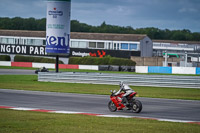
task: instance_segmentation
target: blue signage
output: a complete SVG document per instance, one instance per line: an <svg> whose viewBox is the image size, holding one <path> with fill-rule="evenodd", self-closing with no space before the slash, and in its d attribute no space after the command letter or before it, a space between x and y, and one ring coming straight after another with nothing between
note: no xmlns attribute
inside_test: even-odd
<svg viewBox="0 0 200 133"><path fill-rule="evenodd" d="M46 36L46 51L47 53L56 54L69 54L70 52L69 44L70 36L68 33L67 38L65 37L60 37L50 36Z"/></svg>

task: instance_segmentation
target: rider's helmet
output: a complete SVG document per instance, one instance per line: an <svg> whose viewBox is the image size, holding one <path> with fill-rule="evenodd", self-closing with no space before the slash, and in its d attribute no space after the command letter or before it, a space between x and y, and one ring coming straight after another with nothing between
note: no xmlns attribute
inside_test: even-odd
<svg viewBox="0 0 200 133"><path fill-rule="evenodd" d="M120 88L124 85L123 81L120 81L119 86L120 84Z"/></svg>

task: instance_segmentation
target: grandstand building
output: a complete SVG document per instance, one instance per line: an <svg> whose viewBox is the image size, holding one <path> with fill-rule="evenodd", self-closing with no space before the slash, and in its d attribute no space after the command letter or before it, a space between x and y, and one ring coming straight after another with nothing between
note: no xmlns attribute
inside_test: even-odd
<svg viewBox="0 0 200 133"><path fill-rule="evenodd" d="M165 53L170 57L173 56L174 59L171 60L168 65L171 66L175 65L178 66L182 66L181 62L187 58L187 62L190 63L189 66L198 66L200 58L199 59L200 53L200 42L177 41L163 40L151 40L147 35L125 34L120 34L98 33L89 33L71 32L71 36L70 45L71 50L70 56L82 56L80 57L89 56L93 56L100 57L108 55L115 57L127 58L131 58L132 60L136 61L138 65L161 66L163 65ZM46 31L35 31L13 30L0 30L0 47L1 45L0 52L1 54L5 53L10 54L24 54L26 51L19 51L26 48L21 46L29 46L30 48L28 53L26 53L27 55L31 54L32 55L46 56L45 52L46 38ZM34 49L36 51L30 51ZM149 60L145 63L145 60ZM142 60L144 62L138 62ZM5 51L8 49L10 51ZM161 62L155 62L160 61Z"/></svg>

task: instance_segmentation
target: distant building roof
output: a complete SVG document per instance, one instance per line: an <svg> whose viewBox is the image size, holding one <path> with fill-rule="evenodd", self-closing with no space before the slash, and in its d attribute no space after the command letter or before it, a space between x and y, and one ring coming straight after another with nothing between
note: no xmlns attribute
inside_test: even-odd
<svg viewBox="0 0 200 133"><path fill-rule="evenodd" d="M122 34L104 33L91 33L75 32L71 32L71 39L80 39L97 40L105 40L122 41L139 41L145 38L148 35L136 34ZM45 31L36 31L18 30L0 30L0 36L11 36L28 37L44 37L45 39L46 33Z"/></svg>
<svg viewBox="0 0 200 133"><path fill-rule="evenodd" d="M192 44L190 45L195 44L199 44L200 46L200 41L183 41L169 40L151 40L154 42L161 43L165 43L178 44Z"/></svg>
<svg viewBox="0 0 200 133"><path fill-rule="evenodd" d="M93 33L75 32L71 32L71 39L80 39L97 40L104 40L121 41L139 41L149 36L142 34L123 34L105 33ZM46 36L46 31L37 31L19 30L0 30L0 36L11 36L28 37L40 37L45 38ZM152 40L153 42L164 43L181 44L199 44L200 46L200 41L184 41L166 40Z"/></svg>
<svg viewBox="0 0 200 133"><path fill-rule="evenodd" d="M82 39L97 40L106 40L121 41L138 41L142 40L146 37L147 37L146 35L132 34L121 34L105 33L89 33L75 32L71 32L71 38L74 39Z"/></svg>
<svg viewBox="0 0 200 133"><path fill-rule="evenodd" d="M46 33L45 31L35 31L21 30L0 30L0 36L11 36L26 37L44 37L45 39Z"/></svg>

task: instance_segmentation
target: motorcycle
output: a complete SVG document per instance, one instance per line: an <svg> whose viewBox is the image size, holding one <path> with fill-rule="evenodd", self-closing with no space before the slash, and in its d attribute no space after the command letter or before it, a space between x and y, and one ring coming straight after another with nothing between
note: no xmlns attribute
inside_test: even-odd
<svg viewBox="0 0 200 133"><path fill-rule="evenodd" d="M43 67L43 68L35 70L35 74L38 74L38 72L49 72L49 70L47 68Z"/></svg>
<svg viewBox="0 0 200 133"><path fill-rule="evenodd" d="M117 95L116 94L116 90L112 91L111 89L111 93L110 98L111 99L108 104L108 107L111 112L115 112L117 110L125 110L123 109L131 110L136 113L140 113L142 109L142 103L138 100L137 100L134 98L137 93L138 92L134 92L130 94L127 98L129 104L126 107L122 102L122 98L125 93L122 92Z"/></svg>

